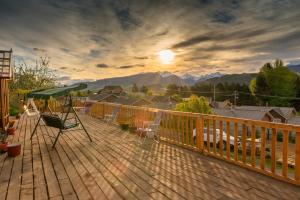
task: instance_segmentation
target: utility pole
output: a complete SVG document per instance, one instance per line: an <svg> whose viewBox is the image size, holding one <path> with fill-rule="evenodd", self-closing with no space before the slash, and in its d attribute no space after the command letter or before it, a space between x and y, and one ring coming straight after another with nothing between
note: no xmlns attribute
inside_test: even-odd
<svg viewBox="0 0 300 200"><path fill-rule="evenodd" d="M237 101L238 95L237 97L238 94L236 90L234 92L234 107L236 107Z"/></svg>
<svg viewBox="0 0 300 200"><path fill-rule="evenodd" d="M213 92L213 102L215 102L216 93L215 89L215 85L214 83Z"/></svg>

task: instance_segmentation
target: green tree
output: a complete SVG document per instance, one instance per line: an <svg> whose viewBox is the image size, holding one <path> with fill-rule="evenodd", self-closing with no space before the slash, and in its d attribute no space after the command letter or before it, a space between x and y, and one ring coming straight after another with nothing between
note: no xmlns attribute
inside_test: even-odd
<svg viewBox="0 0 300 200"><path fill-rule="evenodd" d="M166 95L171 96L175 94L179 94L179 86L175 84L169 84L167 87Z"/></svg>
<svg viewBox="0 0 300 200"><path fill-rule="evenodd" d="M34 90L39 89L50 88L55 86L56 77L53 71L51 71L49 67L50 59L47 57L40 57L40 59L36 61L35 65L28 65L24 62L15 67L14 80L15 81L10 82L10 87L11 91L22 90Z"/></svg>
<svg viewBox="0 0 300 200"><path fill-rule="evenodd" d="M250 85L250 89L253 94L263 103L267 103L274 106L288 106L292 103L291 98L295 97L299 94L297 94L298 75L290 70L285 66L281 60L276 60L273 65L269 63L265 64L261 69L258 75L255 79L251 81ZM280 98L275 96L287 97L289 98Z"/></svg>
<svg viewBox="0 0 300 200"><path fill-rule="evenodd" d="M191 112L202 113L207 114L211 114L212 112L211 107L210 107L208 102L205 97L197 97L196 95L192 95L189 99L188 101L185 101L181 103L177 104L175 109L176 111Z"/></svg>
<svg viewBox="0 0 300 200"><path fill-rule="evenodd" d="M137 91L138 93L139 89L137 85L136 84L135 82L132 87L132 92L136 93Z"/></svg>
<svg viewBox="0 0 300 200"><path fill-rule="evenodd" d="M148 87L144 86L143 85L140 89L140 93L141 92L145 94L147 94L148 90L149 90Z"/></svg>

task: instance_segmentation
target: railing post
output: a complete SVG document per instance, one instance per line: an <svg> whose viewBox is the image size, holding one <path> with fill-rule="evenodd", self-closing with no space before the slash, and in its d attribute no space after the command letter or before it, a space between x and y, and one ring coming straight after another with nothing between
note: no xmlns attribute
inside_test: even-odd
<svg viewBox="0 0 300 200"><path fill-rule="evenodd" d="M295 144L296 142L295 158L295 180L299 182L300 182L300 132L296 132L296 137Z"/></svg>
<svg viewBox="0 0 300 200"><path fill-rule="evenodd" d="M197 136L196 138L197 142L196 140L198 150L202 152L203 151L204 135L204 130L203 132L204 126L204 121L202 116L198 116L196 122L196 130Z"/></svg>

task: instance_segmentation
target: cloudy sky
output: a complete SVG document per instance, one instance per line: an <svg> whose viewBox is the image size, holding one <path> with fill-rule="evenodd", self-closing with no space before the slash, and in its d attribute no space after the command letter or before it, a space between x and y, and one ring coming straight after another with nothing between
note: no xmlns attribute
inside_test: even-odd
<svg viewBox="0 0 300 200"><path fill-rule="evenodd" d="M226 73L256 72L262 64L277 58L281 58L287 63L300 63L300 0L161 0L18 0L0 0L0 49L8 49L13 48L17 63L23 60L30 63L40 56L47 54L51 59L51 68L55 69L59 75L69 79L96 79L134 74L142 72L167 71L182 74L187 72L198 75L217 72ZM170 63L165 64L159 57L159 52L167 49L171 51L176 55Z"/></svg>

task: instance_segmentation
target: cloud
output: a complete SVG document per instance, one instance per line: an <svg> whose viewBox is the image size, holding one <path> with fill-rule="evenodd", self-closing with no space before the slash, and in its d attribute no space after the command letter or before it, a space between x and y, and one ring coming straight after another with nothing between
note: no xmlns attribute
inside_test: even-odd
<svg viewBox="0 0 300 200"><path fill-rule="evenodd" d="M103 63L96 64L96 67L99 68L108 68L109 66L108 65Z"/></svg>
<svg viewBox="0 0 300 200"><path fill-rule="evenodd" d="M136 56L133 58L140 60L150 59L148 58L150 57L145 56Z"/></svg>
<svg viewBox="0 0 300 200"><path fill-rule="evenodd" d="M95 49L91 49L88 56L90 57L97 58L100 56L101 51Z"/></svg>
<svg viewBox="0 0 300 200"><path fill-rule="evenodd" d="M0 26L5 28L0 28L0 46L4 49L13 48L17 64L23 60L33 63L42 54L46 54L51 57L50 67L62 76L66 75L72 79L98 79L119 76L122 68L122 75L129 75L134 73L159 71L163 68L169 71L178 73L190 71L196 74L214 72L218 70L225 70L229 73L235 73L257 71L264 62L277 58L290 61L299 59L300 49L300 31L299 14L300 1L292 0L265 0L261 1L221 0L158 1L154 0L133 1L91 0L82 1L76 0L39 0L13 1L3 0L0 7ZM166 49L172 49L176 55L173 65L162 65L157 55L157 52ZM105 73L99 73L99 68L106 68Z"/></svg>
<svg viewBox="0 0 300 200"><path fill-rule="evenodd" d="M224 11L218 11L213 14L213 20L212 20L213 22L224 23L226 24L227 23L233 22L234 21L236 17L229 12L227 11L222 10Z"/></svg>
<svg viewBox="0 0 300 200"><path fill-rule="evenodd" d="M144 64L136 64L134 65L125 65L117 67L120 69L128 69L136 67L144 67Z"/></svg>

